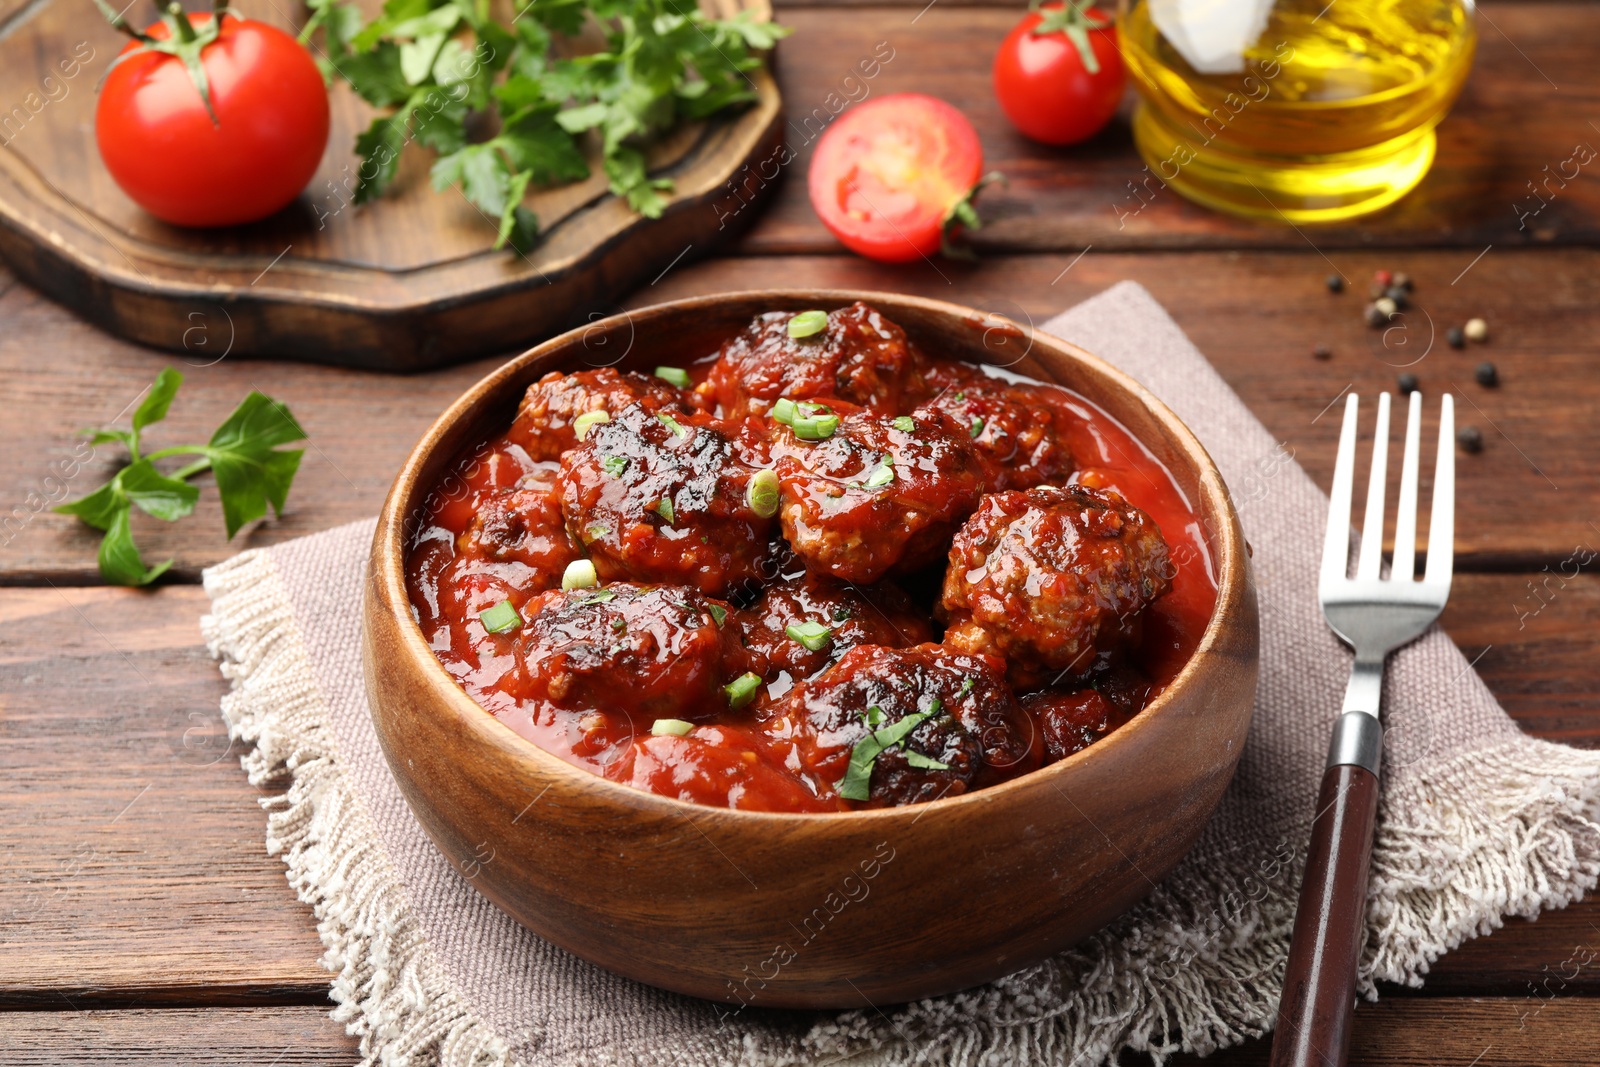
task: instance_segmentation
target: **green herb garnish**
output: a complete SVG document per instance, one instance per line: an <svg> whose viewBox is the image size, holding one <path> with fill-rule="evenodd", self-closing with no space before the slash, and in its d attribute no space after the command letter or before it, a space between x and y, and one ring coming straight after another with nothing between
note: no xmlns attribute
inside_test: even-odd
<svg viewBox="0 0 1600 1067"><path fill-rule="evenodd" d="M814 621L808 621L786 626L785 632L788 637L812 651L821 651L830 645L832 631L830 627Z"/></svg>
<svg viewBox="0 0 1600 1067"><path fill-rule="evenodd" d="M669 498L663 497L650 506L647 510L655 511L668 525L675 523L675 514L672 502Z"/></svg>
<svg viewBox="0 0 1600 1067"><path fill-rule="evenodd" d="M830 413L809 416L797 414L790 426L797 437L806 440L821 440L829 438L839 428L840 420L838 415Z"/></svg>
<svg viewBox="0 0 1600 1067"><path fill-rule="evenodd" d="M928 709L907 715L891 725L877 729L884 716L880 708L873 706L863 716L870 731L853 746L846 775L835 785L839 795L847 799L865 801L870 798L870 777L877 758L882 752L901 744L915 728L941 710L941 704L936 698ZM920 769L947 770L949 766L909 749L903 749L907 762Z"/></svg>
<svg viewBox="0 0 1600 1067"><path fill-rule="evenodd" d="M865 488L878 488L892 483L895 478L892 456L886 455L883 462L875 468L863 484Z"/></svg>
<svg viewBox="0 0 1600 1067"><path fill-rule="evenodd" d="M747 705L753 700L762 681L761 677L757 673L747 672L724 687L730 708L737 710Z"/></svg>
<svg viewBox="0 0 1600 1067"><path fill-rule="evenodd" d="M680 439L684 438L688 435L689 431L674 419L671 415L664 413L657 413L657 419L671 431L675 437Z"/></svg>
<svg viewBox="0 0 1600 1067"><path fill-rule="evenodd" d="M617 455L608 455L603 458L601 464L605 473L613 477L620 477L628 467L629 461L626 457Z"/></svg>
<svg viewBox="0 0 1600 1067"><path fill-rule="evenodd" d="M436 190L455 185L497 230L496 246L528 251L538 238L539 220L522 202L530 187L577 181L590 174L579 139L594 130L611 190L643 216L660 217L673 182L648 174L645 149L666 132L757 98L750 72L762 65L758 55L788 31L747 11L720 20L681 0L549 0L513 5L516 17L503 22L490 15L491 5L463 0L388 0L370 23L354 0L307 0L312 15L299 37L306 42L320 27L323 74L346 80L367 103L385 110L357 139L356 203L368 202L383 194L399 172L400 156L412 141L439 153L430 173ZM604 34L604 47L590 54L574 54L573 41L588 26Z"/></svg>
<svg viewBox="0 0 1600 1067"><path fill-rule="evenodd" d="M917 427L914 419L909 416L899 416L892 420L892 424L894 428L900 431L908 433L915 431Z"/></svg>
<svg viewBox="0 0 1600 1067"><path fill-rule="evenodd" d="M576 438L580 441L585 440L589 431L595 424L610 422L610 415L604 410L592 410L580 414L573 420L573 427Z"/></svg>
<svg viewBox="0 0 1600 1067"><path fill-rule="evenodd" d="M747 486L746 500L754 513L760 518L771 518L779 508L780 492L779 480L774 470L768 469L761 469L754 474Z"/></svg>
<svg viewBox="0 0 1600 1067"><path fill-rule="evenodd" d="M727 610L719 604L711 603L708 608L714 619L716 625L720 628L724 625L727 614Z"/></svg>
<svg viewBox="0 0 1600 1067"><path fill-rule="evenodd" d="M798 314L789 320L787 327L788 337L795 339L801 339L815 335L825 330L828 324L828 318L825 312L818 310L808 310Z"/></svg>
<svg viewBox="0 0 1600 1067"><path fill-rule="evenodd" d="M203 445L179 445L142 455L142 431L165 418L184 378L177 370L164 368L132 415L132 428L85 430L94 446L117 443L127 448L129 459L110 481L82 498L56 507L57 512L74 515L104 533L98 555L99 571L108 582L119 585L146 585L170 568L172 559L147 568L131 535L130 519L133 506L162 521L175 521L192 513L201 491L188 480L209 469L214 475L229 540L246 524L265 515L269 502L279 518L304 450L279 450L277 446L307 437L286 406L253 390ZM180 455L199 457L167 474L157 468L157 460Z"/></svg>
<svg viewBox="0 0 1600 1067"><path fill-rule="evenodd" d="M479 613L480 620L486 631L493 634L510 632L521 626L521 619L515 607L507 600L503 600Z"/></svg>
<svg viewBox="0 0 1600 1067"><path fill-rule="evenodd" d="M963 698L972 692L975 687L975 680L969 676L963 683L958 693L958 699Z"/></svg>
<svg viewBox="0 0 1600 1067"><path fill-rule="evenodd" d="M692 384L690 376L684 369L667 366L657 366L654 372L655 376L664 380L678 388L683 389L689 388Z"/></svg>
<svg viewBox="0 0 1600 1067"><path fill-rule="evenodd" d="M596 592L574 598L572 604L578 607L588 607L614 600L617 595L615 591L609 590L601 590Z"/></svg>
<svg viewBox="0 0 1600 1067"><path fill-rule="evenodd" d="M970 436L975 439L983 432L985 421L981 418L975 416L972 420L970 428Z"/></svg>

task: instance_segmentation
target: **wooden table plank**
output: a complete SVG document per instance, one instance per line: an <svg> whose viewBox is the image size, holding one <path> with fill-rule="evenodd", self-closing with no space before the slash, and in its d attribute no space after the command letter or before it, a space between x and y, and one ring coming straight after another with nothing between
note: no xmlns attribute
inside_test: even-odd
<svg viewBox="0 0 1600 1067"><path fill-rule="evenodd" d="M345 1067L359 1060L358 1041L327 1017L325 1008L285 1007L0 1013L0 1039L9 1067L89 1067L93 1065L144 1067Z"/></svg>
<svg viewBox="0 0 1600 1067"><path fill-rule="evenodd" d="M1349 1063L1366 1067L1592 1067L1600 1040L1600 1001L1574 998L1555 1001L1531 997L1490 1000L1445 998L1422 1001L1392 1000L1358 1006L1354 1019ZM1271 1040L1263 1037L1228 1052L1205 1058L1187 1055L1174 1058L1172 1067L1256 1067L1267 1063Z"/></svg>
<svg viewBox="0 0 1600 1067"><path fill-rule="evenodd" d="M327 982L309 909L295 901L277 861L263 852L264 818L226 740L217 707L224 685L200 643L195 621L208 605L198 586L176 586L150 593L104 588L0 589L0 623L10 639L0 659L0 782L5 782L6 816L0 825L0 1007L311 1002L325 998ZM1463 575L1458 580L1444 624L1469 651L1494 646L1478 663L1487 682L1519 719L1589 746L1600 745L1600 665L1583 639L1600 617L1600 577L1584 574L1561 591L1520 632L1511 610L1527 581L1522 575ZM1600 902L1518 924L1437 967L1439 987L1453 992L1519 992L1565 960L1579 942L1600 946ZM1581 974L1574 987L1600 994L1600 967Z"/></svg>
<svg viewBox="0 0 1600 1067"><path fill-rule="evenodd" d="M901 91L929 92L962 108L980 134L988 167L1008 174L1010 186L986 191L979 203L987 223L974 242L989 251L1053 251L1098 248L1290 247L1306 237L1322 248L1456 246L1479 251L1487 245L1593 243L1600 238L1600 184L1585 176L1552 187L1542 210L1530 191L1571 157L1579 143L1600 149L1600 134L1587 123L1600 111L1600 81L1592 77L1593 41L1600 37L1600 5L1529 1L1479 4L1479 45L1473 72L1455 108L1439 128L1438 161L1419 187L1391 209L1355 223L1305 227L1302 236L1283 226L1232 219L1189 204L1142 168L1129 133L1132 93L1119 120L1086 144L1063 149L1037 145L1015 132L993 97L990 68L995 49L1019 17L1020 9L913 3L908 7L852 6L846 18L838 10L786 6L779 1L779 18L796 31L780 48L777 67L795 159L782 168L787 180L774 204L740 246L744 251L791 254L837 248L805 202L805 178L816 136L851 101ZM731 193L719 213L737 210L739 200ZM1143 201L1132 190L1149 178ZM877 75L863 79L858 62ZM772 175L781 157L759 174Z"/></svg>
<svg viewBox="0 0 1600 1067"><path fill-rule="evenodd" d="M1459 463L1458 566L1465 568L1558 565L1580 545L1600 545L1600 491L1591 425L1600 397L1591 339L1600 335L1600 252L1584 250L1533 252L1495 249L1451 285L1473 258L1460 251L1333 253L1336 265L1358 285L1380 266L1409 272L1418 280L1417 307L1398 328L1377 332L1362 324L1358 294L1329 295L1322 284L1330 265L1316 252L1062 255L993 258L974 268L921 263L893 268L850 257L747 257L679 267L629 299L630 307L697 293L788 285L846 286L907 291L970 304L1034 324L1126 277L1141 281L1160 299L1269 429L1325 487L1330 477L1338 421L1320 415L1343 390L1392 389L1400 366L1411 361L1426 393L1453 390L1462 396L1460 420L1483 428L1486 450ZM266 522L231 546L224 541L213 495L204 495L198 514L174 525L136 516L135 532L151 560L175 557L180 580L245 546L273 542L374 514L405 455L429 423L494 361L404 378L292 364L160 355L102 334L19 284L0 296L0 373L8 384L7 408L27 416L0 420L0 447L8 459L0 478L0 584L94 583L96 535L76 520L49 512L50 504L88 492L115 468L109 449L87 463L77 428L121 419L161 366L173 365L189 376L167 422L149 432L161 444L204 439L250 388L258 388L288 403L312 438L284 520ZM1441 340L1447 326L1481 314L1491 323L1491 342L1457 353ZM1485 357L1496 361L1504 384L1490 391L1471 382L1472 366ZM1335 357L1322 363L1309 354L1318 343L1331 344ZM1517 499L1515 522L1505 512L1508 491ZM61 472L82 469L63 484Z"/></svg>
<svg viewBox="0 0 1600 1067"><path fill-rule="evenodd" d="M0 1013L0 1046L6 1047L9 1067L86 1067L109 1064L145 1067L329 1067L352 1063L358 1056L356 1042L315 1008L259 1009L213 1008L188 1010ZM1496 999L1440 998L1429 1000L1389 1000L1357 1007L1351 1063L1379 1067L1589 1067L1600 1040L1600 1001L1581 999L1550 1001L1531 997ZM1268 1039L1260 1039L1209 1057L1179 1056L1174 1067L1250 1067L1267 1062Z"/></svg>

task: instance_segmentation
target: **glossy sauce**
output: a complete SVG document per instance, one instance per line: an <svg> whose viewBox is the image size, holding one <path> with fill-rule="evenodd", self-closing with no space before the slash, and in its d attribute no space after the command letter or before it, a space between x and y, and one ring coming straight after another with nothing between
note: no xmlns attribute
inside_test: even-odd
<svg viewBox="0 0 1600 1067"><path fill-rule="evenodd" d="M530 634L567 633L538 613L561 610L561 570L585 552L556 528L522 531L493 516L509 492L532 494L532 515L560 507L559 464L533 460L509 433L465 455L425 506L407 561L412 606L425 638L450 675L489 713L541 748L593 773L646 790L704 804L770 811L832 811L881 803L844 799L837 787L850 750L817 745L813 726L793 714L790 691L806 680L795 673L816 667L819 657L766 655L750 637L750 608L764 585L800 580L806 568L775 537L760 579L724 589L681 589L680 619L697 619L690 635L657 632L634 610L644 585L605 583L618 597L597 605L616 640L578 634L576 642L608 643L606 669L561 679L562 691L590 694L579 708L549 701L551 652L529 648ZM1153 519L1167 540L1171 563L1171 589L1145 609L1142 640L1122 667L1109 703L1089 692L994 698L981 714L995 714L995 698L1006 704L1026 752L957 783L956 793L1014 776L1102 737L1166 688L1196 648L1215 606L1216 580L1201 522L1166 469L1114 419L1083 398L1059 387L1004 375L1006 382L1026 383L1028 402L1049 409L1072 456L1073 482L1114 490ZM888 641L886 626L901 636L900 647L941 651L925 642L939 634L925 586L937 586L939 572L927 580L906 576L909 599L896 588L872 589L872 612L892 604L882 626L862 627L859 642ZM735 710L710 693L753 666L765 679L750 704ZM525 623L513 633L489 633L478 613L509 600ZM682 719L693 724L684 736L651 734L656 719ZM1047 705L1068 708L1061 722L1031 718ZM594 700L608 685L627 688L627 700ZM814 604L810 590L784 594L793 603ZM896 626L890 616L909 611L922 617ZM690 369L696 382L705 380L709 362ZM824 658L831 663L850 653L841 646ZM954 705L973 688L968 684L946 702ZM495 521L494 538L474 537Z"/></svg>

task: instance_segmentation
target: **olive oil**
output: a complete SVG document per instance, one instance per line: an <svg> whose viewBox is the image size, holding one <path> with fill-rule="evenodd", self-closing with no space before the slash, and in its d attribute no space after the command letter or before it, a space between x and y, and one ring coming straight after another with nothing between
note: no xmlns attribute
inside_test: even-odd
<svg viewBox="0 0 1600 1067"><path fill-rule="evenodd" d="M1393 203L1423 179L1435 156L1435 127L1459 93L1477 44L1471 0L1123 0L1119 38L1127 66L1143 99L1132 124L1136 143L1154 178L1198 203L1234 214L1295 222L1322 222L1353 218Z"/></svg>

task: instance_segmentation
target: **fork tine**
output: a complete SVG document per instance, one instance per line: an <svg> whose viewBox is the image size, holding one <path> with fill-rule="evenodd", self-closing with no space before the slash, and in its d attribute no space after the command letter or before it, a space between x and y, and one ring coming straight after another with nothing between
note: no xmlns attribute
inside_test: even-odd
<svg viewBox="0 0 1600 1067"><path fill-rule="evenodd" d="M1389 392L1380 392L1378 400L1378 408L1365 513L1362 530L1362 540L1356 573L1357 579L1377 580L1380 576L1383 549L1384 507L1387 478L1387 456L1391 398Z"/></svg>
<svg viewBox="0 0 1600 1067"><path fill-rule="evenodd" d="M1421 392L1413 391L1410 396L1407 418L1402 475L1397 512L1391 580L1409 581L1414 579L1418 494L1421 409Z"/></svg>
<svg viewBox="0 0 1600 1067"><path fill-rule="evenodd" d="M1352 392L1347 400L1338 448L1336 464L1333 478L1321 569L1320 582L1325 587L1346 578L1348 565L1349 537L1352 503L1358 404L1358 396Z"/></svg>
<svg viewBox="0 0 1600 1067"><path fill-rule="evenodd" d="M1440 586L1441 595L1448 593L1453 568L1455 443L1453 395L1447 393L1442 396L1439 436L1424 582L1431 586Z"/></svg>

